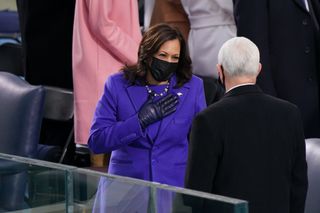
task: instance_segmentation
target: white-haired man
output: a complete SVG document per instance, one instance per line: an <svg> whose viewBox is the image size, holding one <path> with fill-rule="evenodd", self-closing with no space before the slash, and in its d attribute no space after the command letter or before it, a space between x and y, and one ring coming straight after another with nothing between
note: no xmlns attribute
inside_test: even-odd
<svg viewBox="0 0 320 213"><path fill-rule="evenodd" d="M192 127L190 149L186 181L186 187L197 190L247 200L249 204L249 213L303 213L308 184L307 179L307 167L305 155L305 147L302 123L298 108L290 103L265 94L255 85L257 77L261 69L259 51L256 45L248 39L243 37L237 37L229 40L221 47L218 57L218 71L220 79L226 87L226 93L223 98L200 113L195 119ZM197 210L203 212L206 210Z"/></svg>

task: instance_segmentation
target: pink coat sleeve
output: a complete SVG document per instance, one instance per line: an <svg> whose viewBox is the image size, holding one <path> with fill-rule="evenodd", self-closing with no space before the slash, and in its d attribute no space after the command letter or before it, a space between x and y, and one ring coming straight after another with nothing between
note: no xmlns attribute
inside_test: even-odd
<svg viewBox="0 0 320 213"><path fill-rule="evenodd" d="M122 7L121 4L131 4L131 9L130 14L137 16L132 18L138 18L138 9L136 1L110 0L86 0L89 12L88 18L90 29L95 35L103 45L101 46L113 54L124 64L128 63L131 64L136 63L136 54L132 54L132 52L136 52L138 48L138 43L140 40L141 34L139 34L139 40L135 39L124 31L117 23L122 21L120 20L112 20L112 13L127 7ZM114 1L119 1L115 4Z"/></svg>

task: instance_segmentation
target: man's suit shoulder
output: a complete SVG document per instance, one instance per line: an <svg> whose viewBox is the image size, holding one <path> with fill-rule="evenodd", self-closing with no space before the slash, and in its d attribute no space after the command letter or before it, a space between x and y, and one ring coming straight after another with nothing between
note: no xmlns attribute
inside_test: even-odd
<svg viewBox="0 0 320 213"><path fill-rule="evenodd" d="M226 105L222 99L210 105L199 113L198 116L200 117L204 116L205 117L208 115L212 115L219 116L223 115L227 110L227 109Z"/></svg>
<svg viewBox="0 0 320 213"><path fill-rule="evenodd" d="M278 111L282 112L280 111L291 113L300 113L300 112L297 106L287 101L262 93L259 94L251 96L250 95L238 96L225 97L225 96L215 103L209 106L204 110L203 110L201 114L214 114L218 115L229 112L235 108L240 107L249 107L253 105L258 109L261 108L267 108L271 110Z"/></svg>
<svg viewBox="0 0 320 213"><path fill-rule="evenodd" d="M298 107L294 104L285 100L271 96L272 95L262 94L267 98L265 99L269 99L270 105L274 105L275 107L279 107L279 108L281 107L286 109L289 110L297 112L299 112L299 111Z"/></svg>

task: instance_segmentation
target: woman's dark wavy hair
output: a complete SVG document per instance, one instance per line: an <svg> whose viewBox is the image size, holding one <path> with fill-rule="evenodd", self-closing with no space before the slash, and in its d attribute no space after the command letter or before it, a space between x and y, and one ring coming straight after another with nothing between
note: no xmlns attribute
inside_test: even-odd
<svg viewBox="0 0 320 213"><path fill-rule="evenodd" d="M138 60L137 64L130 66L127 65L123 67L124 74L126 79L132 84L140 84L144 85L145 83L147 71L152 60L153 55L160 49L161 45L170 40L178 39L180 43L180 55L178 65L178 67L176 71L177 83L174 87L180 87L191 79L192 75L191 65L191 61L186 43L181 33L178 29L167 24L157 24L150 28L144 34L139 46L138 56Z"/></svg>

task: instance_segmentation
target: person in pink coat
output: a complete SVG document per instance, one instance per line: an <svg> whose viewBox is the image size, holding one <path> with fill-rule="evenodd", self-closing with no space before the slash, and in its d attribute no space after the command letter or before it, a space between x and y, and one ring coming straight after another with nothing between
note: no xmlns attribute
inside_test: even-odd
<svg viewBox="0 0 320 213"><path fill-rule="evenodd" d="M141 39L141 34L138 18L138 9L137 0L76 0L73 37L73 78L75 101L75 143L80 144L87 144L90 127L96 105L103 92L105 82L108 76L116 72L126 64L132 64L137 61L138 45Z"/></svg>

